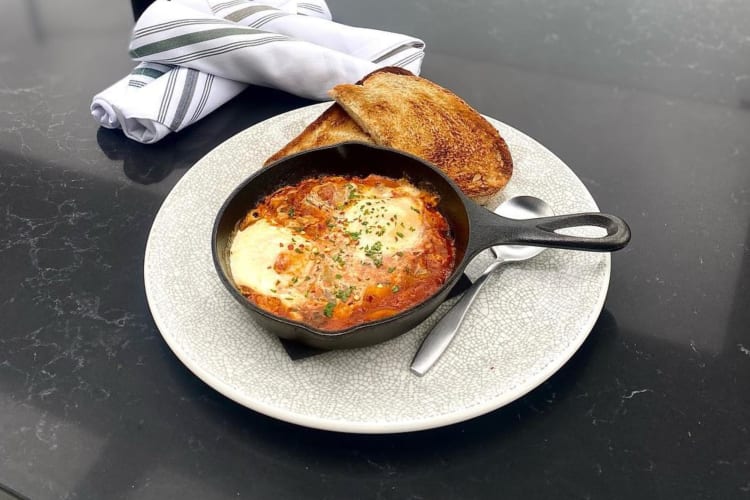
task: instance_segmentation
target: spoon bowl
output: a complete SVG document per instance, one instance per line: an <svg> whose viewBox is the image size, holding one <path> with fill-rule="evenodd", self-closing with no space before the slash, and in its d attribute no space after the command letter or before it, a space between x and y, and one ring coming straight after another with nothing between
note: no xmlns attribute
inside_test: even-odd
<svg viewBox="0 0 750 500"><path fill-rule="evenodd" d="M495 210L496 214L512 219L519 220L553 216L554 212L550 206L543 200L532 196L516 196L499 205ZM498 245L491 248L496 258L501 258L506 262L526 260L535 256L542 252L546 248L542 247L521 245Z"/></svg>
<svg viewBox="0 0 750 500"><path fill-rule="evenodd" d="M410 369L414 373L420 376L424 375L437 361L443 354L458 331L468 311L490 274L496 270L502 263L522 261L529 259L544 251L544 247L521 245L496 245L491 248L495 258L455 305L433 328L427 335L415 356ZM518 196L509 199L496 208L495 213L506 218L520 220L554 216L554 211L544 200L531 196Z"/></svg>

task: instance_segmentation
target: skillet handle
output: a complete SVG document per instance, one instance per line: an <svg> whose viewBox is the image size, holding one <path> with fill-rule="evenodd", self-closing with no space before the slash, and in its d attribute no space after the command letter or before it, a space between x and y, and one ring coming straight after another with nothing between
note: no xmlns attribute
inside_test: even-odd
<svg viewBox="0 0 750 500"><path fill-rule="evenodd" d="M626 222L617 216L595 212L591 212L547 217L523 220L513 220L513 244L524 244L534 246L604 252L616 251L626 246L630 239L630 229ZM600 237L588 237L574 236L557 233L557 230L584 226L593 226L603 228L607 231L607 235Z"/></svg>

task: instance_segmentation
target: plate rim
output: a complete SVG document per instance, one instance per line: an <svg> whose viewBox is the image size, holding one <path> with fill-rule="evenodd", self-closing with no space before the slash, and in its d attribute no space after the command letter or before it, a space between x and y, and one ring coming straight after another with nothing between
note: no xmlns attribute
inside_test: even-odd
<svg viewBox="0 0 750 500"><path fill-rule="evenodd" d="M608 252L605 259L603 283L595 303L591 308L589 316L581 331L585 331L550 363L532 377L503 394L451 412L446 412L420 419L414 419L392 422L370 422L325 418L287 410L247 396L204 369L182 350L173 336L164 333L167 324L154 304L153 288L148 284L154 282L148 267L149 257L153 252L154 226L163 209L171 200L181 183L185 182L191 170L201 165L211 155L251 129L269 120L280 120L288 115L301 113L312 108L321 108L331 103L315 103L272 116L233 135L212 149L192 165L172 188L161 204L152 222L144 253L144 285L148 307L160 334L176 357L197 377L213 389L238 404L259 413L275 419L309 428L328 431L359 434L394 434L427 430L464 422L494 411L515 401L534 390L551 377L570 360L588 338L603 309L611 279L611 256ZM598 204L580 178L553 152L521 130L489 116L483 115L490 120L517 131L533 141L568 169L589 195L598 211ZM429 380L429 372L422 379Z"/></svg>

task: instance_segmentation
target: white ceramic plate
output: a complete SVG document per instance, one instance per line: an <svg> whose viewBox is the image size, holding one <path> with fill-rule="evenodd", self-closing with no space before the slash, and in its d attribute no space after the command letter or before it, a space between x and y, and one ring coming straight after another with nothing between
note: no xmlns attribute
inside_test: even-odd
<svg viewBox="0 0 750 500"><path fill-rule="evenodd" d="M216 213L231 191L326 108L326 102L289 112L255 125L223 143L194 165L168 195L154 222L147 245L144 272L147 297L154 319L168 345L192 372L222 394L251 409L282 420L314 428L357 433L391 433L427 429L461 421L492 411L518 398L545 381L567 361L585 340L602 308L608 286L610 270L610 254L549 250L530 261L506 266L490 278L450 348L428 374L421 378L408 371L411 360L426 333L454 301L445 303L419 327L391 341L367 348L328 352L293 362L276 337L260 328L245 309L233 299L218 279L211 257L211 231ZM513 178L492 206L511 196L526 194L546 199L558 214L599 210L586 188L563 162L533 139L489 117L509 144L515 164ZM466 273L474 279L491 259L488 250L472 261Z"/></svg>

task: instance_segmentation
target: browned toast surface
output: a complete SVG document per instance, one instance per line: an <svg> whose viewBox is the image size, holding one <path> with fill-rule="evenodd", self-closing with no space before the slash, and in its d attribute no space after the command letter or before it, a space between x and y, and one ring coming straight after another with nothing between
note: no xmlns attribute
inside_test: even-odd
<svg viewBox="0 0 750 500"><path fill-rule="evenodd" d="M336 102L279 151L266 160L266 165L291 154L314 148L350 141L372 142L411 153L433 163L449 175L464 193L480 203L485 202L504 187L512 176L513 164L508 146L493 126L475 110L458 96L443 87L401 68L389 67L376 70L355 84L340 84L329 92Z"/></svg>
<svg viewBox="0 0 750 500"><path fill-rule="evenodd" d="M495 194L506 185L512 174L512 159L507 145L493 126L473 108L452 92L426 79L401 72L377 71L364 78L361 84L343 84L337 86L329 93L354 121L378 144L409 152L433 163L447 173L468 196L481 201Z"/></svg>
<svg viewBox="0 0 750 500"><path fill-rule="evenodd" d="M264 165L268 165L275 161L291 154L314 148L350 141L374 142L338 104L334 103L296 137L281 149L266 160Z"/></svg>

